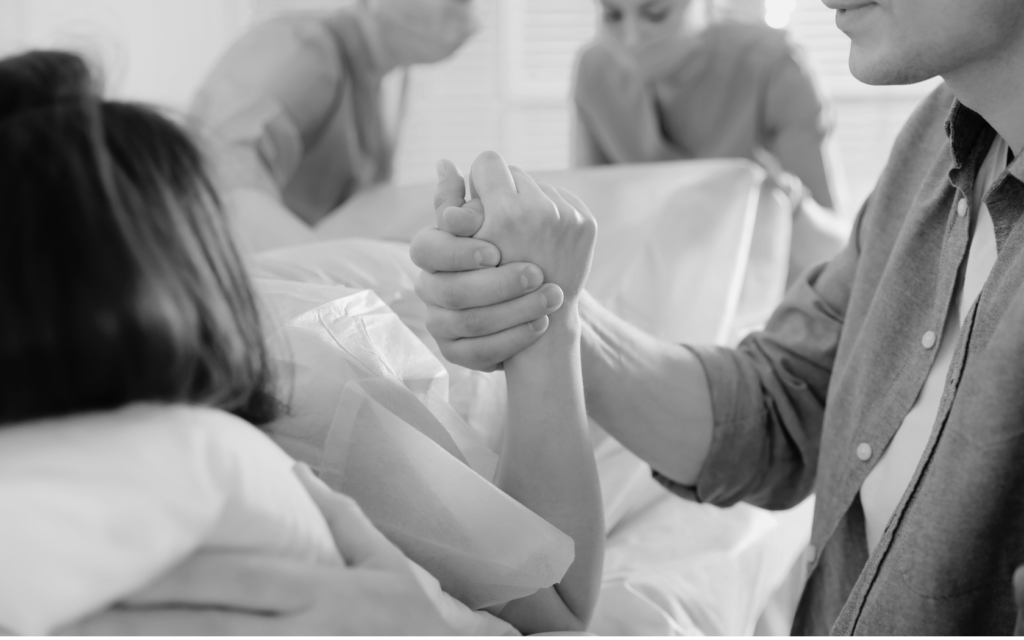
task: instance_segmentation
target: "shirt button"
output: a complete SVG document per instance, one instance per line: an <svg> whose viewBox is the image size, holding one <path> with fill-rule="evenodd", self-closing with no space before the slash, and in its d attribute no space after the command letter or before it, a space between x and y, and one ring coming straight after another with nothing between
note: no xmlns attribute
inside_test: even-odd
<svg viewBox="0 0 1024 640"><path fill-rule="evenodd" d="M935 346L936 340L936 336L935 332L929 330L923 334L921 341L922 346L926 349L930 349Z"/></svg>
<svg viewBox="0 0 1024 640"><path fill-rule="evenodd" d="M968 205L965 198L961 198L957 205L957 214L960 218L965 217L968 211Z"/></svg>
<svg viewBox="0 0 1024 640"><path fill-rule="evenodd" d="M872 447L867 443L862 443L857 446L856 453L858 459L864 462L868 461L872 455Z"/></svg>
<svg viewBox="0 0 1024 640"><path fill-rule="evenodd" d="M816 547L812 544L807 547L805 554L805 560L807 564L813 564L815 560L816 556Z"/></svg>

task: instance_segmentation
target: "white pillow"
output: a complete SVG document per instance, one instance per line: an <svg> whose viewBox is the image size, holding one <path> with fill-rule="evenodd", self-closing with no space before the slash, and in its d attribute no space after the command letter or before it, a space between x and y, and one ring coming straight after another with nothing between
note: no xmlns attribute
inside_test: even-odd
<svg viewBox="0 0 1024 640"><path fill-rule="evenodd" d="M179 406L135 405L113 412L101 412L7 426L0 430L0 616L0 627L20 634L41 635L107 607L144 586L199 549L228 549L262 553L311 562L335 564L341 563L324 518L292 472L294 462L264 434L241 419L217 410Z"/></svg>
<svg viewBox="0 0 1024 640"><path fill-rule="evenodd" d="M271 555L306 562L341 566L342 562L324 518L293 472L294 461L253 425L222 411L186 406L134 405L117 411L86 414L3 427L0 431L0 622L0 629L26 635L45 635L89 615L104 610L157 578L199 550L224 550ZM455 634L515 634L508 624L485 613L475 613L443 592L436 579L410 561L411 569Z"/></svg>

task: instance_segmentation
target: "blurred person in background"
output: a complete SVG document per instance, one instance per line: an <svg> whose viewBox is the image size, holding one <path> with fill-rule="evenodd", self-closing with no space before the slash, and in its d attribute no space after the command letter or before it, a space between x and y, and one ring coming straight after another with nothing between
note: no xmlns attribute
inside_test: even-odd
<svg viewBox="0 0 1024 640"><path fill-rule="evenodd" d="M831 209L836 209L833 172L826 149L828 130L827 108L803 57L783 31L762 25L715 19L711 0L597 0L602 19L596 39L582 50L577 60L574 90L576 117L573 157L577 166L728 157L745 158L759 162L787 193L794 205L794 255L791 264L791 279L806 267L833 256L845 243L848 231Z"/></svg>
<svg viewBox="0 0 1024 640"><path fill-rule="evenodd" d="M445 60L466 42L478 27L472 0L363 0L330 13L290 14L254 27L229 48L200 88L191 111L214 144L225 190L247 194L234 207L245 210L242 235L252 249L263 249L267 240L284 241L296 238L363 187L387 181L392 175L393 156L404 109L408 75L403 75L395 104L387 105L381 82L393 70ZM255 224L265 230L256 237L246 231Z"/></svg>

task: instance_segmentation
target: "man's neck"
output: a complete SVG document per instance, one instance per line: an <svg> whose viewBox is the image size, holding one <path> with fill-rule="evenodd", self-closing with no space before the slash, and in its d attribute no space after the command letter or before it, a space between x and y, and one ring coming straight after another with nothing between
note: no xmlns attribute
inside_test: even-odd
<svg viewBox="0 0 1024 640"><path fill-rule="evenodd" d="M999 56L978 62L943 76L946 83L960 102L983 117L1007 143L1015 156L1024 151L1024 57L1024 37L1016 45L1002 52Z"/></svg>

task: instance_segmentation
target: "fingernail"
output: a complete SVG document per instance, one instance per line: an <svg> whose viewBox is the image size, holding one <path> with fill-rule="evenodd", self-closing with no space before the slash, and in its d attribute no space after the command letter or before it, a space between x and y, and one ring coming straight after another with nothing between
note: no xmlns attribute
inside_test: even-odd
<svg viewBox="0 0 1024 640"><path fill-rule="evenodd" d="M474 255L477 265L483 267L492 267L496 266L500 260L500 257L497 251L489 249L483 249L481 250L477 250Z"/></svg>
<svg viewBox="0 0 1024 640"><path fill-rule="evenodd" d="M540 333L546 330L548 322L547 316L545 316L530 323L529 325L531 329L536 333Z"/></svg>
<svg viewBox="0 0 1024 640"><path fill-rule="evenodd" d="M442 159L437 162L436 168L438 180L441 181L445 179L447 171L446 168L446 164Z"/></svg>
<svg viewBox="0 0 1024 640"><path fill-rule="evenodd" d="M562 300L562 296L559 289L552 288L543 294L546 302L546 310L552 311L560 307Z"/></svg>
<svg viewBox="0 0 1024 640"><path fill-rule="evenodd" d="M529 292L534 290L542 284L543 280L543 276L537 268L528 268L523 270L521 277L521 283L525 291Z"/></svg>

